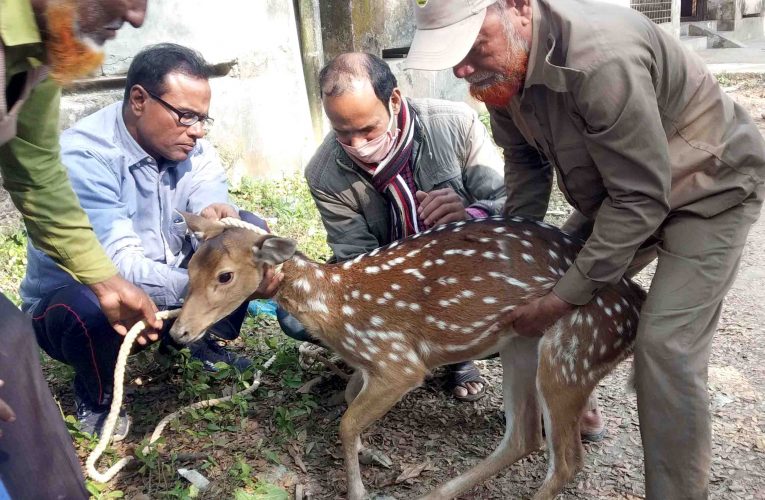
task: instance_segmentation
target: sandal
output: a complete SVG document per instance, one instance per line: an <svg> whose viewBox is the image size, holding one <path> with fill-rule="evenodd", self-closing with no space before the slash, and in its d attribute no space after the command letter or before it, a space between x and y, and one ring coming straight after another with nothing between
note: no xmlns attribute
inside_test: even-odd
<svg viewBox="0 0 765 500"><path fill-rule="evenodd" d="M486 383L480 372L473 362L468 362L451 365L447 367L448 372L447 377L447 388L456 400L470 402L478 400L485 396L486 392ZM459 396L454 393L454 389L459 386L465 387L467 389L465 385L470 382L481 383L483 386L480 391L475 394L468 393L464 396Z"/></svg>

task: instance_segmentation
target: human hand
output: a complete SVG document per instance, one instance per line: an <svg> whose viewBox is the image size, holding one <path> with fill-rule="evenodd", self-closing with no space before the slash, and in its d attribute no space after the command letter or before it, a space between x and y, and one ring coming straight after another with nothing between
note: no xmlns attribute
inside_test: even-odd
<svg viewBox="0 0 765 500"><path fill-rule="evenodd" d="M11 422L15 421L16 417L11 407L0 397L0 421ZM4 384L3 380L0 380L0 389ZM2 436L2 432L0 429L0 437Z"/></svg>
<svg viewBox="0 0 765 500"><path fill-rule="evenodd" d="M283 279L284 275L281 273L276 273L272 267L267 268L259 285L255 292L250 296L250 300L255 299L268 299L273 297L278 289Z"/></svg>
<svg viewBox="0 0 765 500"><path fill-rule="evenodd" d="M123 278L118 274L106 280L90 285L90 289L94 292L110 324L118 334L123 336L127 334L129 328L142 319L148 328L136 339L140 346L158 340L159 336L158 330L162 328L162 321L156 318L157 309L155 305L145 292Z"/></svg>
<svg viewBox="0 0 765 500"><path fill-rule="evenodd" d="M522 336L531 337L538 337L544 334L547 329L565 314L576 307L564 301L550 291L549 293L516 308L506 316L500 319L501 326L512 326L515 332Z"/></svg>
<svg viewBox="0 0 765 500"><path fill-rule="evenodd" d="M458 221L465 220L469 218L461 199L457 193L450 187L430 191L429 192L417 191L415 194L419 203L418 214L427 227Z"/></svg>
<svg viewBox="0 0 765 500"><path fill-rule="evenodd" d="M223 203L214 203L211 204L200 212L200 216L212 220L218 220L229 217L240 219L239 215L236 209L231 205Z"/></svg>

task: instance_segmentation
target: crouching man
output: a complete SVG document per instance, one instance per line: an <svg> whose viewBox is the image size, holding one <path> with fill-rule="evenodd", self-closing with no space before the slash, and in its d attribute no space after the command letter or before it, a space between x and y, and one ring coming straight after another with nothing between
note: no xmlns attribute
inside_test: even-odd
<svg viewBox="0 0 765 500"><path fill-rule="evenodd" d="M180 308L188 287L186 265L195 248L178 210L193 212L212 219L237 216L266 229L265 222L249 213L239 211L229 203L225 172L212 146L203 139L213 119L208 116L211 94L208 65L197 52L171 43L148 47L135 57L128 72L124 101L107 106L77 123L61 135L62 157L73 186L102 246L124 277L143 289L161 309ZM78 417L82 431L99 435L109 409L115 361L123 338L111 327L92 291L77 281L31 244L28 249L28 269L21 287L23 309L31 315L39 344L50 356L75 368L74 390ZM236 339L247 310L245 304L213 327L204 339L190 346L192 356L202 361L206 369L213 370L219 361L243 370L252 362L221 347L221 342ZM126 437L130 421L123 410L115 428L115 441ZM167 346L170 337L164 336L163 341Z"/></svg>

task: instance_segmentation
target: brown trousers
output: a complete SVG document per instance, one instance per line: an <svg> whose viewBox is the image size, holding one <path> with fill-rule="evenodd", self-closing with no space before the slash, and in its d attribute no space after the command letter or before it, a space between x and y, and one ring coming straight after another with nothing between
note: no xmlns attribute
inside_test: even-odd
<svg viewBox="0 0 765 500"><path fill-rule="evenodd" d="M639 419L645 458L646 499L707 499L711 456L711 420L707 385L709 360L712 337L716 330L724 298L734 281L749 230L759 216L764 192L760 189L741 204L710 218L684 213L674 213L669 216L658 233L658 241L640 250L627 273L631 276L650 261L652 255L657 255L658 261L647 299L641 311L634 353L634 359ZM563 227L583 236L587 225L578 213Z"/></svg>

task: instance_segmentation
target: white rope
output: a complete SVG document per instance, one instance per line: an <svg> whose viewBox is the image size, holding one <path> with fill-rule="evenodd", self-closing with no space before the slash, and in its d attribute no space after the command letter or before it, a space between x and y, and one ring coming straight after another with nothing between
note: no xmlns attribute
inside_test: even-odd
<svg viewBox="0 0 765 500"><path fill-rule="evenodd" d="M109 413L104 425L99 443L86 461L86 469L90 477L97 482L104 483L108 482L135 457L130 456L124 457L103 473L99 472L96 468L96 463L109 444L122 404L125 368L133 343L137 337L146 327L144 322L140 321L130 329L122 343L117 359L114 376L112 401ZM229 396L201 401L182 408L163 418L156 427L149 441L149 445L157 441L167 424L179 416L190 411L219 404L239 396L247 395L257 389L260 383L261 371L256 371L252 384L245 389ZM181 309L169 311L159 311L156 318L164 320L174 318L180 314ZM263 366L264 371L275 361L275 354ZM142 452L148 453L148 444Z"/></svg>
<svg viewBox="0 0 765 500"><path fill-rule="evenodd" d="M220 221L224 226L231 227L236 227L250 230L255 232L259 234L265 235L269 234L267 231L253 224L247 222L243 220L231 217L220 219Z"/></svg>

